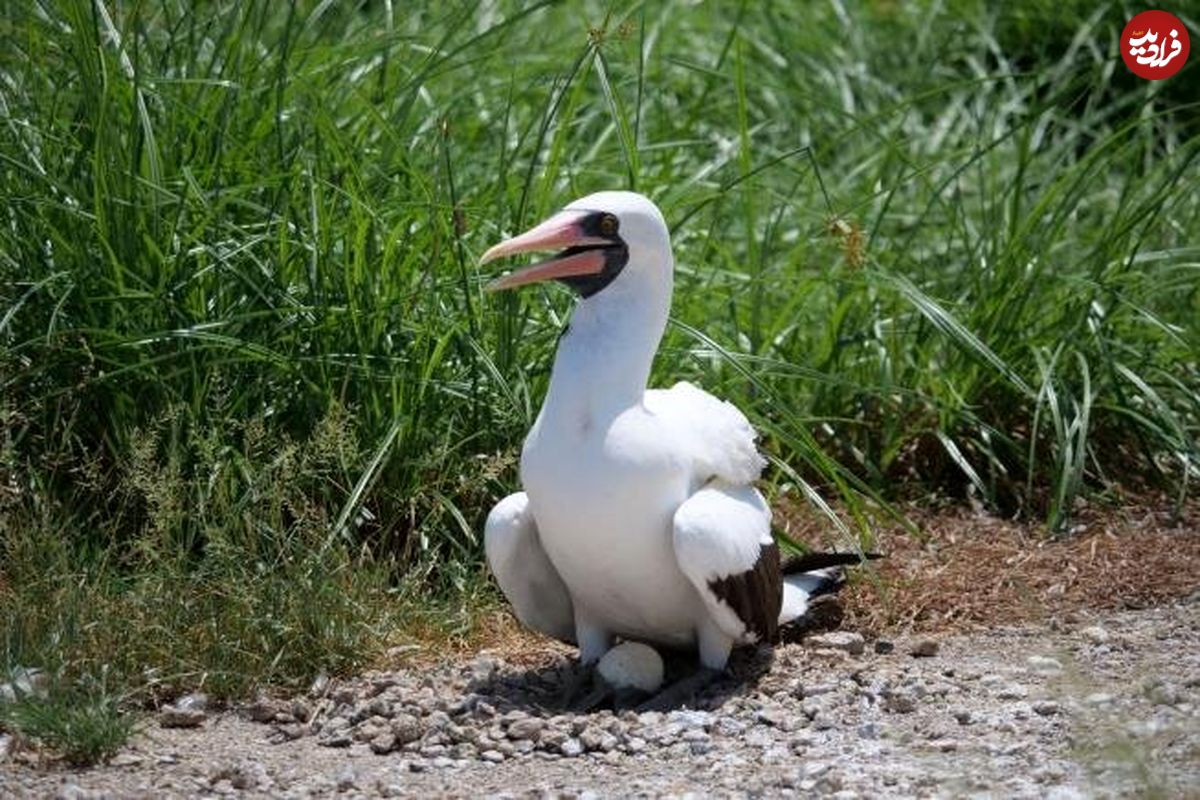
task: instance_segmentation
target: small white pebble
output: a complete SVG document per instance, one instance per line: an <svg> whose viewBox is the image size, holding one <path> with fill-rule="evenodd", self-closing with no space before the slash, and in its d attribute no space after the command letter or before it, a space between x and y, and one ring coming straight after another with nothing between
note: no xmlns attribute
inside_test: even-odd
<svg viewBox="0 0 1200 800"><path fill-rule="evenodd" d="M1054 658L1046 656L1035 655L1027 657L1027 662L1033 671L1044 674L1055 674L1062 671L1062 666L1061 662Z"/></svg>

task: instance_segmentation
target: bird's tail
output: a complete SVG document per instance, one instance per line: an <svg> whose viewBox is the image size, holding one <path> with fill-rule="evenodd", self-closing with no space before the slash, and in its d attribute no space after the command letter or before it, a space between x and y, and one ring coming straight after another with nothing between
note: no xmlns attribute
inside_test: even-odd
<svg viewBox="0 0 1200 800"><path fill-rule="evenodd" d="M844 567L880 558L878 553L809 553L790 556L782 563L783 579L783 601L778 624L783 626L801 619L809 612L813 598L836 593L845 582Z"/></svg>

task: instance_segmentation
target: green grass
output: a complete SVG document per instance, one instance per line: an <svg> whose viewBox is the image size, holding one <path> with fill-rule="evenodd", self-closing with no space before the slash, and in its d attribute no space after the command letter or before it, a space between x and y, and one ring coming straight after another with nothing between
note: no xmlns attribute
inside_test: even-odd
<svg viewBox="0 0 1200 800"><path fill-rule="evenodd" d="M674 314L653 380L690 379L740 404L758 425L773 460L770 488L847 508L862 527L890 499L937 495L1043 521L1051 532L1067 531L1075 498L1159 490L1181 505L1200 466L1200 193L1197 58L1168 82L1142 83L1119 63L1116 36L1137 7L1044 1L1004 13L978 2L789 4L477 4L84 2L39 0L0 9L0 419L0 535L5 555L0 591L6 664L52 669L66 687L100 676L141 692L146 668L167 684L237 695L260 683L301 683L318 670L353 670L422 625L462 634L485 598L479 531L489 505L516 485L515 455L545 390L554 342L572 300L559 289L486 297L476 257L489 245L589 190L631 186L654 197L672 225L678 268ZM1196 8L1174 9L1197 31Z"/></svg>
<svg viewBox="0 0 1200 800"><path fill-rule="evenodd" d="M18 696L15 702L0 706L0 722L35 743L53 748L70 764L84 765L108 758L115 754L136 729L135 719L121 708L123 699L100 681L90 679L83 682L52 686L45 694L28 694Z"/></svg>

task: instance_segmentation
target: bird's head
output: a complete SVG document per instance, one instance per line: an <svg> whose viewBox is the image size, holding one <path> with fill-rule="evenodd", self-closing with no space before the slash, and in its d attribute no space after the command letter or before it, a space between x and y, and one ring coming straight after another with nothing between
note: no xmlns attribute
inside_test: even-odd
<svg viewBox="0 0 1200 800"><path fill-rule="evenodd" d="M673 266L668 228L657 206L641 194L624 191L604 191L583 197L528 231L494 246L483 255L481 264L504 257L537 251L556 250L556 255L495 280L488 285L488 290L500 290L548 280L557 280L568 285L585 298L595 295L621 279L627 283L634 275L670 285Z"/></svg>

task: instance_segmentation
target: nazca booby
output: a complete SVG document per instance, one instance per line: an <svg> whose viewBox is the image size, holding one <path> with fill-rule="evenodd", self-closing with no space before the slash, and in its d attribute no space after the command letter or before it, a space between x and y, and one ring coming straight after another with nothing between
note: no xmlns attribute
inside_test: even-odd
<svg viewBox="0 0 1200 800"><path fill-rule="evenodd" d="M531 628L579 647L582 664L595 664L618 638L698 649L701 664L710 670L723 670L734 644L776 642L780 626L805 614L811 596L835 588L838 578L827 569L786 575L770 528L771 511L753 484L766 464L756 448L756 433L740 410L685 382L666 390L646 389L651 365L667 322L673 287L673 259L668 228L656 204L638 193L608 190L579 199L541 224L486 251L481 262L539 250L559 250L558 255L493 281L488 289L505 289L540 281L559 280L581 297L559 342L546 399L523 447L519 469L524 490L501 500L490 513L484 530L487 562L520 621ZM824 566L860 561L855 554L830 554Z"/></svg>

